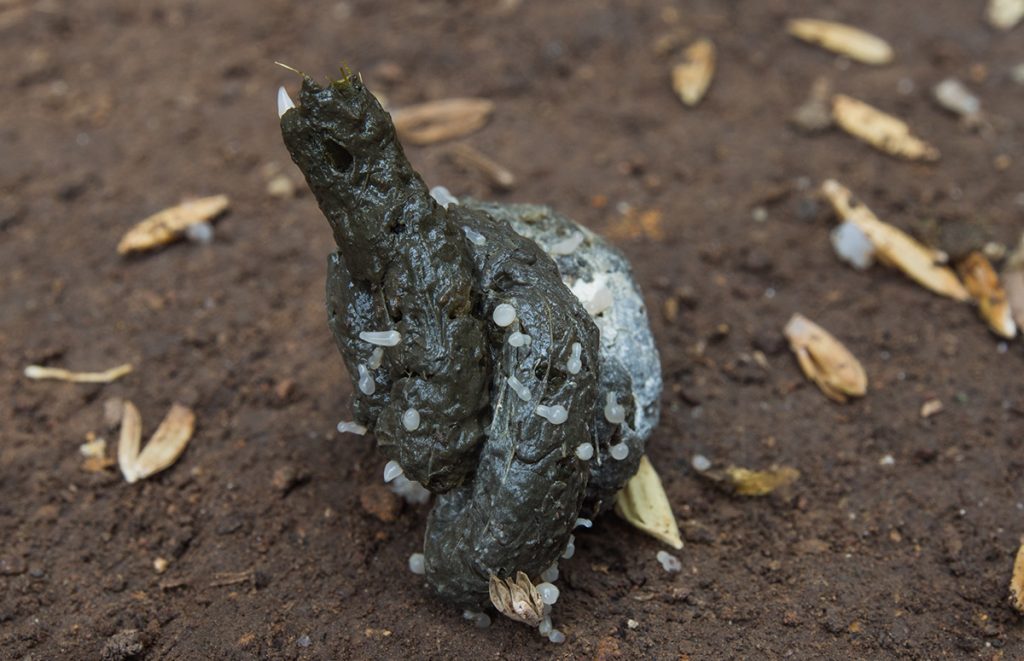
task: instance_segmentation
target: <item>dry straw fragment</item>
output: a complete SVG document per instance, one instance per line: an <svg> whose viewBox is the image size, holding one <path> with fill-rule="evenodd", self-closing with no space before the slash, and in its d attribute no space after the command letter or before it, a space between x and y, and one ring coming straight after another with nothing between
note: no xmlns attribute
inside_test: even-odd
<svg viewBox="0 0 1024 661"><path fill-rule="evenodd" d="M980 315L997 335L1007 339L1013 339L1017 333L1017 327L1014 321L1006 292L999 282L999 278L989 260L980 252L974 250L956 266L967 289L977 302Z"/></svg>
<svg viewBox="0 0 1024 661"><path fill-rule="evenodd" d="M713 42L706 38L701 38L689 46L684 52L685 61L674 66L672 70L672 85L673 89L685 105L692 107L697 105L704 97L713 77L715 68L716 54Z"/></svg>
<svg viewBox="0 0 1024 661"><path fill-rule="evenodd" d="M835 22L808 18L792 19L788 25L788 33L797 38L860 62L875 65L885 65L893 60L893 50L885 40L858 28Z"/></svg>
<svg viewBox="0 0 1024 661"><path fill-rule="evenodd" d="M901 120L857 99L841 94L833 96L832 109L833 117L838 125L849 134L888 154L909 160L936 161L940 156L938 149L911 134L909 126Z"/></svg>
<svg viewBox="0 0 1024 661"><path fill-rule="evenodd" d="M491 602L500 613L513 620L535 627L540 624L544 616L544 604L536 588L525 573L521 571L517 571L515 578L501 579L494 575L489 576L489 594Z"/></svg>
<svg viewBox="0 0 1024 661"><path fill-rule="evenodd" d="M675 518L659 477L645 454L641 459L637 473L629 480L624 488L618 493L615 504L616 513L636 528L679 550L683 545Z"/></svg>
<svg viewBox="0 0 1024 661"><path fill-rule="evenodd" d="M1024 540L1023 538L1021 544L1017 552L1014 564L1010 587L1010 601L1012 606L1019 612L1024 613Z"/></svg>
<svg viewBox="0 0 1024 661"><path fill-rule="evenodd" d="M25 368L24 375L28 378L35 380L50 379L78 383L110 383L130 373L133 369L131 364L126 363L101 372L75 372L60 368L46 367L35 365L30 365Z"/></svg>
<svg viewBox="0 0 1024 661"><path fill-rule="evenodd" d="M784 333L805 375L819 387L826 396L840 403L845 402L847 398L863 396L867 388L867 378L863 368L857 359L843 345L824 329L800 314L794 314L785 327Z"/></svg>
<svg viewBox="0 0 1024 661"><path fill-rule="evenodd" d="M515 187L517 181L515 175L508 169L473 147L463 142L452 146L449 153L453 161L464 167L474 169L482 173L494 188L507 191Z"/></svg>
<svg viewBox="0 0 1024 661"><path fill-rule="evenodd" d="M1001 30L1009 30L1016 26L1024 16L1024 0L989 0L986 12L986 16L989 23L994 27Z"/></svg>
<svg viewBox="0 0 1024 661"><path fill-rule="evenodd" d="M134 226L123 236L118 245L117 252L122 255L134 252L147 251L167 244L180 238L189 226L209 221L224 212L229 207L229 198L225 195L216 195L186 201L179 205L162 210L148 217Z"/></svg>
<svg viewBox="0 0 1024 661"><path fill-rule="evenodd" d="M184 451L193 434L196 415L188 408L179 404L174 404L140 454L139 447L141 436L141 418L136 407L130 402L125 400L118 453L118 463L127 482L132 483L150 476L163 470L174 464Z"/></svg>
<svg viewBox="0 0 1024 661"><path fill-rule="evenodd" d="M495 107L492 101L480 98L453 98L424 103L395 110L391 113L394 126L404 141L418 145L426 145L466 136L479 130L486 124Z"/></svg>
<svg viewBox="0 0 1024 661"><path fill-rule="evenodd" d="M937 251L928 248L897 228L879 220L867 206L854 199L852 192L834 180L826 180L821 187L822 192L832 205L838 217L857 226L868 237L875 249L875 253L879 260L902 271L912 279L935 293L961 301L968 301L971 297L952 270L938 263L942 260L942 255Z"/></svg>
<svg viewBox="0 0 1024 661"><path fill-rule="evenodd" d="M1024 236L1022 236L1021 241L1017 248L1008 259L1002 274L1002 279L1013 318L1018 327L1024 327Z"/></svg>
<svg viewBox="0 0 1024 661"><path fill-rule="evenodd" d="M773 466L767 470L758 471L730 465L725 472L733 490L737 495L748 496L763 496L794 483L799 478L800 473L797 469L787 466Z"/></svg>

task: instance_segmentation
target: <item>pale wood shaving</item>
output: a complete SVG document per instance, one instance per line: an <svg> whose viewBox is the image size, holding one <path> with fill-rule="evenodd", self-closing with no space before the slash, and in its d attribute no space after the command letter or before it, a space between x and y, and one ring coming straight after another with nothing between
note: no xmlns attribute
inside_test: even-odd
<svg viewBox="0 0 1024 661"><path fill-rule="evenodd" d="M1013 339L1017 333L1017 327L1012 315L1007 293L1000 283L998 275L989 260L980 252L974 251L956 265L966 288L978 304L979 313L994 333L1006 339Z"/></svg>
<svg viewBox="0 0 1024 661"><path fill-rule="evenodd" d="M117 454L119 467L126 481L130 483L136 481L135 465L140 449L142 430L141 417L138 410L132 402L125 400L122 407L122 414Z"/></svg>
<svg viewBox="0 0 1024 661"><path fill-rule="evenodd" d="M838 125L849 134L888 154L909 160L935 161L939 159L940 153L938 149L913 135L905 122L857 99L841 94L833 96L832 109L833 117Z"/></svg>
<svg viewBox="0 0 1024 661"><path fill-rule="evenodd" d="M832 205L838 217L857 226L866 235L873 245L879 260L904 272L907 276L935 293L961 301L968 301L972 297L951 269L938 263L942 260L942 254L923 245L901 230L878 219L868 207L855 199L849 190L834 180L827 180L822 184L821 191Z"/></svg>
<svg viewBox="0 0 1024 661"><path fill-rule="evenodd" d="M496 105L492 101L480 98L454 98L428 102L391 111L392 119L397 131L404 141L418 145L427 145L466 136L479 130L486 124Z"/></svg>
<svg viewBox="0 0 1024 661"><path fill-rule="evenodd" d="M133 368L132 364L126 363L101 372L75 372L60 368L30 365L25 368L24 375L28 378L36 380L50 379L76 383L110 383L132 372Z"/></svg>
<svg viewBox="0 0 1024 661"><path fill-rule="evenodd" d="M117 246L117 252L122 255L134 252L147 251L164 245L178 239L190 225L208 221L216 217L225 211L230 203L227 195L216 195L186 201L176 206L165 209L154 214L139 222L124 235Z"/></svg>
<svg viewBox="0 0 1024 661"><path fill-rule="evenodd" d="M789 34L808 43L814 44L833 52L863 63L875 65L889 64L893 59L893 48L884 40L859 28L836 22L807 18L792 19L787 25Z"/></svg>

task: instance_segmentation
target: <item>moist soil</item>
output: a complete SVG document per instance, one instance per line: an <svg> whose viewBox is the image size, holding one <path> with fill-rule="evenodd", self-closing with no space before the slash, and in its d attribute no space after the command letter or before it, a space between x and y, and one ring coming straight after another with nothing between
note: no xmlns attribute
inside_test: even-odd
<svg viewBox="0 0 1024 661"><path fill-rule="evenodd" d="M1024 623L1008 604L1008 582L1024 522L1024 348L990 335L970 306L939 298L882 266L858 272L837 261L827 237L834 218L814 190L828 176L850 187L882 217L925 238L937 227L966 225L987 240L1014 246L1024 218L1024 90L1010 73L1024 58L1023 28L999 34L983 22L983 2L682 2L627 0L591 2L245 2L12 0L0 5L0 311L0 657L7 659L270 659L563 657L570 658L1022 658ZM664 370L663 420L648 445L684 534L680 573L666 573L654 557L664 547L610 514L577 534L576 557L563 562L555 624L568 638L557 647L523 626L500 618L484 631L432 597L406 561L420 546L428 506L401 505L380 485L384 461L371 438L337 434L333 425L349 416L350 384L326 326L323 291L331 234L280 142L275 89L300 82L275 59L320 76L347 64L394 107L445 97L481 96L497 103L489 124L463 140L510 168L519 179L512 191L492 191L483 176L454 162L445 143L407 149L428 183L480 198L545 203L612 238L634 264L650 310ZM88 470L78 449L90 433L117 444L104 408L117 397L137 403L147 437L174 401L195 409L198 431L183 457L166 472L129 486L115 470ZM788 121L818 79L900 116L943 153L934 165L896 161L835 130L807 135ZM862 360L871 381L866 398L835 405L804 379L780 332L792 313L801 312L837 335ZM210 245L183 242L141 257L119 258L116 242L135 221L184 198L221 192L233 200ZM897 48L893 65L874 68L849 62L786 36L785 19L803 15L843 20L882 35ZM696 452L721 465L798 467L802 475L790 489L757 499L728 495L690 468ZM718 47L718 71L705 101L689 110L672 94L668 72L688 42L709 35ZM971 130L931 102L930 88L951 75L979 94L989 121ZM79 385L23 378L27 363L96 370L132 362L136 371L110 385ZM269 196L267 181L280 173L298 184L296 197ZM922 419L921 405L936 397L945 407Z"/></svg>

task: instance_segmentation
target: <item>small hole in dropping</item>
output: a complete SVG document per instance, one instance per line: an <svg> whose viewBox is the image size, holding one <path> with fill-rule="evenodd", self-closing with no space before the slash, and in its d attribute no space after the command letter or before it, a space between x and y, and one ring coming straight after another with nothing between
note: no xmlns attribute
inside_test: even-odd
<svg viewBox="0 0 1024 661"><path fill-rule="evenodd" d="M331 161L334 168L342 172L347 171L351 166L354 160L350 152L342 145L328 138L325 143L327 155Z"/></svg>

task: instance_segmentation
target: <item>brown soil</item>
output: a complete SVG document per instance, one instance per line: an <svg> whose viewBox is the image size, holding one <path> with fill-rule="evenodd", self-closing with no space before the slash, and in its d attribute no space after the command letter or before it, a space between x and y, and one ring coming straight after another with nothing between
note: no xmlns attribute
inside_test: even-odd
<svg viewBox="0 0 1024 661"><path fill-rule="evenodd" d="M612 658L1022 658L1024 624L1007 603L1009 572L1024 524L1024 389L1019 342L1003 354L970 307L936 297L881 266L861 274L837 262L828 244L829 212L812 190L829 175L851 187L884 218L920 233L936 221L973 223L988 239L1013 246L1022 226L1024 88L1011 81L1010 67L1024 60L1023 28L1001 35L984 25L978 2L647 2L258 2L14 0L0 6L0 309L0 656L13 659L178 658L486 658L549 655ZM666 574L654 559L660 545L611 516L578 535L577 556L565 563L555 621L569 638L560 648L508 620L479 631L429 594L405 565L422 536L426 507L395 508L377 488L384 460L367 438L337 435L332 426L348 415L349 384L326 327L322 298L330 234L310 195L284 200L266 194L268 162L297 179L277 132L275 88L298 83L275 59L324 75L343 60L397 106L448 96L484 96L498 103L489 126L466 140L518 173L517 189L501 194L451 162L442 145L408 150L428 182L485 198L541 202L612 236L633 261L649 302L666 377L663 422L649 446L685 534L681 574ZM90 431L113 442L103 403L114 396L136 401L148 435L173 401L191 405L198 415L197 437L174 468L130 486L113 471L84 471L78 448ZM897 162L837 132L802 135L787 120L820 75L841 90L897 113L943 152L935 165ZM830 402L804 380L779 333L795 310L832 329L863 362L871 380L868 397L844 407ZM209 247L183 243L141 258L120 259L113 248L133 222L188 195L228 193L234 201ZM893 66L851 65L785 36L784 20L800 14L847 20L892 40L899 54ZM789 492L758 499L732 498L695 476L689 461L697 451L723 464L796 466L803 474ZM668 70L681 47L698 35L711 35L719 49L719 72L704 103L686 110L669 90ZM972 133L930 102L930 87L954 75L978 92L992 118L990 130ZM29 381L20 374L29 362L100 370L129 360L136 372L106 387ZM662 237L649 219L647 235L631 237L629 219L660 210ZM918 409L932 396L946 404L943 413L923 420ZM672 322L662 312L671 297L681 310ZM755 349L767 355L767 370L751 359Z"/></svg>

